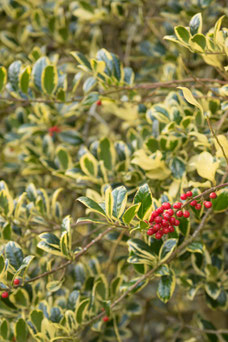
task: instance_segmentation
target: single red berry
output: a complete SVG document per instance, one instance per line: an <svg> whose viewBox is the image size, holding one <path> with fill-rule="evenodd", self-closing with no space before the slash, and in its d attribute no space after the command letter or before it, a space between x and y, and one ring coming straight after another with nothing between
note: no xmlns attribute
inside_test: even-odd
<svg viewBox="0 0 228 342"><path fill-rule="evenodd" d="M102 105L102 101L100 100L99 99L96 103L97 106L101 106Z"/></svg>
<svg viewBox="0 0 228 342"><path fill-rule="evenodd" d="M173 207L176 209L180 209L182 207L182 203L181 202L178 202L174 203Z"/></svg>
<svg viewBox="0 0 228 342"><path fill-rule="evenodd" d="M162 205L163 208L166 209L170 209L171 208L171 204L167 202L164 202Z"/></svg>
<svg viewBox="0 0 228 342"><path fill-rule="evenodd" d="M153 211L151 215L151 217L155 218L156 217L160 215L155 211Z"/></svg>
<svg viewBox="0 0 228 342"><path fill-rule="evenodd" d="M168 228L170 233L174 232L175 230L173 226L169 226Z"/></svg>
<svg viewBox="0 0 228 342"><path fill-rule="evenodd" d="M163 230L164 235L165 234L168 234L170 232L168 227L165 227Z"/></svg>
<svg viewBox="0 0 228 342"><path fill-rule="evenodd" d="M155 217L154 221L157 223L161 223L162 219L160 216L156 216L158 217Z"/></svg>
<svg viewBox="0 0 228 342"><path fill-rule="evenodd" d="M176 216L181 217L183 216L183 212L180 210L176 212Z"/></svg>
<svg viewBox="0 0 228 342"><path fill-rule="evenodd" d="M192 191L187 191L186 193L187 197L192 197L193 194Z"/></svg>
<svg viewBox="0 0 228 342"><path fill-rule="evenodd" d="M167 227L169 224L167 220L163 219L161 223L161 224L163 227Z"/></svg>
<svg viewBox="0 0 228 342"><path fill-rule="evenodd" d="M164 234L160 231L156 233L155 236L156 239L161 239L163 235Z"/></svg>
<svg viewBox="0 0 228 342"><path fill-rule="evenodd" d="M180 225L180 221L177 219L175 219L175 223L174 224L175 226L179 226Z"/></svg>
<svg viewBox="0 0 228 342"><path fill-rule="evenodd" d="M107 316L105 316L101 319L105 322L108 322L109 321L109 317Z"/></svg>
<svg viewBox="0 0 228 342"><path fill-rule="evenodd" d="M164 210L164 208L160 207L156 209L156 211L158 214L162 214Z"/></svg>
<svg viewBox="0 0 228 342"><path fill-rule="evenodd" d="M217 195L215 192L211 192L213 193L210 193L209 197L212 199L214 199L218 196Z"/></svg>
<svg viewBox="0 0 228 342"><path fill-rule="evenodd" d="M185 194L183 194L180 196L181 200L186 200L188 196Z"/></svg>
<svg viewBox="0 0 228 342"><path fill-rule="evenodd" d="M2 291L1 297L4 298L8 298L9 294L8 292L4 291L3 293Z"/></svg>
<svg viewBox="0 0 228 342"><path fill-rule="evenodd" d="M172 209L168 209L166 212L171 216L174 214L174 210Z"/></svg>
<svg viewBox="0 0 228 342"><path fill-rule="evenodd" d="M204 201L204 204L205 208L209 209L210 208L212 207L212 203L209 201Z"/></svg>
<svg viewBox="0 0 228 342"><path fill-rule="evenodd" d="M190 212L186 210L186 211L183 212L183 216L186 218L188 218L190 216Z"/></svg>
<svg viewBox="0 0 228 342"><path fill-rule="evenodd" d="M195 200L191 201L190 204L191 206L195 206L197 203L197 201Z"/></svg>
<svg viewBox="0 0 228 342"><path fill-rule="evenodd" d="M152 234L153 236L154 232L153 228L151 228L147 230L147 235L151 236Z"/></svg>
<svg viewBox="0 0 228 342"><path fill-rule="evenodd" d="M171 217L170 216L168 213L164 213L163 216L163 218L167 221L169 221Z"/></svg>
<svg viewBox="0 0 228 342"><path fill-rule="evenodd" d="M161 227L161 224L156 224L153 226L153 230L157 232Z"/></svg>
<svg viewBox="0 0 228 342"><path fill-rule="evenodd" d="M61 130L58 126L53 126L49 128L48 131L50 136L53 136L54 133L58 133L62 131Z"/></svg>
<svg viewBox="0 0 228 342"><path fill-rule="evenodd" d="M20 284L20 279L16 278L15 278L13 282L14 285L16 286Z"/></svg>
<svg viewBox="0 0 228 342"><path fill-rule="evenodd" d="M173 224L174 224L176 219L174 218L176 217L171 217L170 219L170 223Z"/></svg>
<svg viewBox="0 0 228 342"><path fill-rule="evenodd" d="M201 208L201 204L199 203L198 202L195 206L196 211L197 210L200 210Z"/></svg>

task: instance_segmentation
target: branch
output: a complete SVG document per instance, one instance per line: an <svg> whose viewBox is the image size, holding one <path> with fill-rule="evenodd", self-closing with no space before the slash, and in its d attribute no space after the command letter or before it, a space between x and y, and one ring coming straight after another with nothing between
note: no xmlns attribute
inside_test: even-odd
<svg viewBox="0 0 228 342"><path fill-rule="evenodd" d="M39 279L50 275L60 270L65 268L71 264L75 261L79 259L82 255L86 253L88 249L94 245L97 242L103 238L107 233L113 229L113 227L110 227L101 233L94 239L88 244L84 247L82 249L75 257L73 260L69 260L63 264L49 271L43 273L24 282L22 285L23 286L28 283L30 283Z"/></svg>

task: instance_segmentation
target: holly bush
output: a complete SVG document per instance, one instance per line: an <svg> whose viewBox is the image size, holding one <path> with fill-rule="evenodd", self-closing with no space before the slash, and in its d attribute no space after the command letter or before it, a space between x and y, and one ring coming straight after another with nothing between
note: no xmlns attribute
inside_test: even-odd
<svg viewBox="0 0 228 342"><path fill-rule="evenodd" d="M228 73L228 38L226 1L200 0L130 0L46 0L5 0L0 2L0 191L0 294L0 341L119 341L167 341L178 342L213 341L228 341L227 319L228 297L227 211L228 207Z"/></svg>

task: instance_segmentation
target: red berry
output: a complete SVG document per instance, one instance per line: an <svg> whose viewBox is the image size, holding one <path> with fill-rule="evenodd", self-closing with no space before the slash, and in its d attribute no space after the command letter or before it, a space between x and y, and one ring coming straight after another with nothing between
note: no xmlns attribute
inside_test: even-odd
<svg viewBox="0 0 228 342"><path fill-rule="evenodd" d="M195 206L197 203L197 201L195 200L191 201L190 204L191 206Z"/></svg>
<svg viewBox="0 0 228 342"><path fill-rule="evenodd" d="M163 230L164 235L165 234L168 234L170 232L168 227L165 227Z"/></svg>
<svg viewBox="0 0 228 342"><path fill-rule="evenodd" d="M215 199L217 196L215 192L211 192L213 193L210 193L209 197L212 199Z"/></svg>
<svg viewBox="0 0 228 342"><path fill-rule="evenodd" d="M161 224L155 224L153 228L153 230L157 232L161 227Z"/></svg>
<svg viewBox="0 0 228 342"><path fill-rule="evenodd" d="M181 202L178 202L174 203L173 207L176 209L180 209L182 207L182 203Z"/></svg>
<svg viewBox="0 0 228 342"><path fill-rule="evenodd" d="M176 219L174 218L176 217L171 217L170 219L170 223L173 224L174 224Z"/></svg>
<svg viewBox="0 0 228 342"><path fill-rule="evenodd" d="M54 133L58 133L62 131L61 130L58 126L53 126L49 128L48 131L50 136L53 136Z"/></svg>
<svg viewBox="0 0 228 342"><path fill-rule="evenodd" d="M167 202L164 202L162 205L163 208L166 209L170 209L171 208L171 204Z"/></svg>
<svg viewBox="0 0 228 342"><path fill-rule="evenodd" d="M174 214L174 210L172 209L168 209L166 212L171 216Z"/></svg>
<svg viewBox="0 0 228 342"><path fill-rule="evenodd" d="M156 216L158 217L155 217L154 221L157 223L161 223L162 219L160 216Z"/></svg>
<svg viewBox="0 0 228 342"><path fill-rule="evenodd" d="M15 278L13 282L14 285L16 286L20 284L20 279L16 278Z"/></svg>
<svg viewBox="0 0 228 342"><path fill-rule="evenodd" d="M148 229L147 234L148 235L150 236L154 234L154 232L153 228L149 228L151 229Z"/></svg>
<svg viewBox="0 0 228 342"><path fill-rule="evenodd" d="M192 191L187 191L186 193L187 197L192 197L193 193L192 195Z"/></svg>
<svg viewBox="0 0 228 342"><path fill-rule="evenodd" d="M164 208L160 207L156 209L156 211L158 214L162 214L164 210Z"/></svg>
<svg viewBox="0 0 228 342"><path fill-rule="evenodd" d="M164 234L160 231L156 233L155 236L156 239L161 239L163 235Z"/></svg>
<svg viewBox="0 0 228 342"><path fill-rule="evenodd" d="M167 221L171 220L170 219L170 215L168 213L164 213L166 214L163 214L163 218Z"/></svg>
<svg viewBox="0 0 228 342"><path fill-rule="evenodd" d="M156 217L160 215L155 211L153 211L151 215L151 217L155 218Z"/></svg>
<svg viewBox="0 0 228 342"><path fill-rule="evenodd" d="M175 226L179 226L180 225L180 221L177 219L175 219L175 223L174 224Z"/></svg>
<svg viewBox="0 0 228 342"><path fill-rule="evenodd" d="M200 210L201 208L201 204L199 203L198 202L195 206L196 211L197 210Z"/></svg>
<svg viewBox="0 0 228 342"><path fill-rule="evenodd" d="M181 217L183 216L183 212L180 210L176 212L176 216Z"/></svg>
<svg viewBox="0 0 228 342"><path fill-rule="evenodd" d="M9 294L8 292L4 291L3 293L2 291L1 297L4 298L8 298Z"/></svg>
<svg viewBox="0 0 228 342"><path fill-rule="evenodd" d="M186 200L188 196L185 194L183 194L180 196L181 200Z"/></svg>
<svg viewBox="0 0 228 342"><path fill-rule="evenodd" d="M212 207L212 203L209 201L204 201L204 204L205 208L209 209L210 208Z"/></svg>
<svg viewBox="0 0 228 342"><path fill-rule="evenodd" d="M109 321L109 317L107 316L105 316L101 319L105 322L108 322Z"/></svg>
<svg viewBox="0 0 228 342"><path fill-rule="evenodd" d="M163 227L167 227L169 224L167 220L163 219L161 223L161 224Z"/></svg>
<svg viewBox="0 0 228 342"><path fill-rule="evenodd" d="M170 233L174 232L175 230L173 226L169 226L168 228Z"/></svg>
<svg viewBox="0 0 228 342"><path fill-rule="evenodd" d="M190 215L189 210L188 212L187 210L183 212L183 216L186 218L188 218Z"/></svg>
<svg viewBox="0 0 228 342"><path fill-rule="evenodd" d="M96 103L97 106L101 106L102 105L102 101L100 100L99 99Z"/></svg>

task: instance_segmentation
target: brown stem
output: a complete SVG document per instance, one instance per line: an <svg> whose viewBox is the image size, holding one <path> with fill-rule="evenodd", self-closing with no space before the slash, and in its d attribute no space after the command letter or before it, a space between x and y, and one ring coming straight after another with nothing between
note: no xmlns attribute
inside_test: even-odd
<svg viewBox="0 0 228 342"><path fill-rule="evenodd" d="M63 269L71 264L75 261L79 259L82 255L86 253L88 249L94 245L97 242L103 238L107 233L113 229L113 227L110 227L108 228L97 236L97 237L84 247L82 249L75 257L73 260L69 260L63 264L57 267L56 267L49 271L43 273L24 282L24 284L32 282L44 277L48 276L62 269Z"/></svg>

